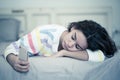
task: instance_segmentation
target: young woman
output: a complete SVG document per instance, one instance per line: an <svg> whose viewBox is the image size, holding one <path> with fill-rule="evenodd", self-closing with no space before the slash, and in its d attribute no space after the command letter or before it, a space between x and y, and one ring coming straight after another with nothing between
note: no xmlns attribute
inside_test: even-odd
<svg viewBox="0 0 120 80"><path fill-rule="evenodd" d="M28 55L31 56L39 55L41 56L58 57L62 57L64 56L73 58L81 60L90 61L104 61L105 57L112 57L117 49L116 48L115 44L111 39L106 30L102 26L95 22L94 21L84 20L85 21L74 22L69 25L67 30L65 27L64 27L57 25L47 25L35 28L32 32L24 36L17 41L16 41L12 43L6 48L5 53L4 55L10 65L17 71L23 72L27 72L29 69L29 62L20 60L17 55L19 54L19 50L21 46L24 46L28 52Z"/></svg>

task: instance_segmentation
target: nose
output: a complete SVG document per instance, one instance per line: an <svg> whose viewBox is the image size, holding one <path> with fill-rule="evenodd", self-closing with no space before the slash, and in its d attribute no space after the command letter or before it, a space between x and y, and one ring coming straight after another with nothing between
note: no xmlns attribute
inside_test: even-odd
<svg viewBox="0 0 120 80"><path fill-rule="evenodd" d="M74 41L69 41L68 44L69 49L70 48L74 47L75 43Z"/></svg>

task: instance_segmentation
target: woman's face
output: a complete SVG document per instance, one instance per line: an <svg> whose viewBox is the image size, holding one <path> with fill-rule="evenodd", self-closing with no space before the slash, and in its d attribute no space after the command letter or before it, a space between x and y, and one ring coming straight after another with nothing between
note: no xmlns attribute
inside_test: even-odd
<svg viewBox="0 0 120 80"><path fill-rule="evenodd" d="M72 28L71 31L72 32L67 32L64 36L63 34L62 42L62 46L65 50L72 51L81 51L86 49L87 47L87 42L86 38L82 32L78 30Z"/></svg>

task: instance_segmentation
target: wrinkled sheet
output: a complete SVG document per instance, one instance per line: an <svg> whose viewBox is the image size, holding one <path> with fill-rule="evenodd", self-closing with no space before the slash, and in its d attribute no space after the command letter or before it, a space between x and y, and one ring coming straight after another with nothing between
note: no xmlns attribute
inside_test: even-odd
<svg viewBox="0 0 120 80"><path fill-rule="evenodd" d="M29 58L30 65L30 69L29 72L25 73L20 73L13 70L11 66L7 63L3 57L1 55L0 60L0 76L1 80L83 80L84 76L85 78L86 73L88 73L91 69L96 67L97 66L101 64L102 63L95 63L84 61L77 60L69 58L51 58L35 57Z"/></svg>
<svg viewBox="0 0 120 80"><path fill-rule="evenodd" d="M92 69L92 70L87 73L84 80L120 80L120 50L119 50L114 57L110 58L102 63L101 65L97 66L97 67Z"/></svg>
<svg viewBox="0 0 120 80"><path fill-rule="evenodd" d="M54 58L36 57L31 57L29 58L30 66L29 72L25 73L20 73L15 71L7 62L3 57L4 56L0 55L0 80L119 80L120 70L120 51L118 51L115 56L109 59L104 61L105 62L99 62L82 61L70 58L64 57L58 58Z"/></svg>
<svg viewBox="0 0 120 80"><path fill-rule="evenodd" d="M0 80L119 80L120 70L120 55L116 56L114 56L114 57L101 63L97 63L86 61L82 61L69 58L51 58L35 57L29 58L30 64L30 68L29 72L25 73L21 73L17 72L7 63L3 57L4 56L0 56Z"/></svg>

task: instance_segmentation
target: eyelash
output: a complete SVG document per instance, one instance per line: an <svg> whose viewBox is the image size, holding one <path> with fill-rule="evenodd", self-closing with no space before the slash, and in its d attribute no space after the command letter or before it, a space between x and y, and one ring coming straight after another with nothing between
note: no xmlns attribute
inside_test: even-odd
<svg viewBox="0 0 120 80"><path fill-rule="evenodd" d="M75 40L74 36L70 37L73 39L71 40Z"/></svg>
<svg viewBox="0 0 120 80"><path fill-rule="evenodd" d="M72 35L71 39L72 37L72 40L75 40L74 36ZM76 49L80 49L76 46L79 46L77 44L75 45Z"/></svg>
<svg viewBox="0 0 120 80"><path fill-rule="evenodd" d="M79 49L77 46L78 46L76 43L76 48Z"/></svg>

